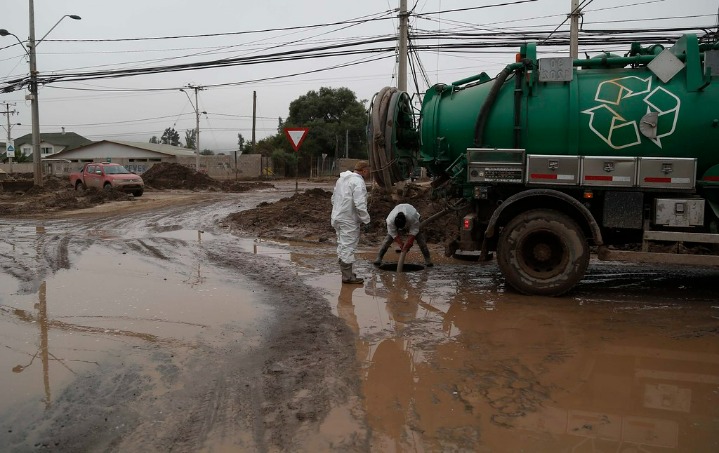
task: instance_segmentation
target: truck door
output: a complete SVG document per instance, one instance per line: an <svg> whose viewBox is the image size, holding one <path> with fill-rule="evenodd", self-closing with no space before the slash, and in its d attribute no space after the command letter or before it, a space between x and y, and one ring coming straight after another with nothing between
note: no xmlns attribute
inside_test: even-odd
<svg viewBox="0 0 719 453"><path fill-rule="evenodd" d="M94 165L90 165L86 167L86 172L84 176L85 178L85 183L88 188L90 187L101 188L102 174L97 174L98 170L101 173L101 167Z"/></svg>

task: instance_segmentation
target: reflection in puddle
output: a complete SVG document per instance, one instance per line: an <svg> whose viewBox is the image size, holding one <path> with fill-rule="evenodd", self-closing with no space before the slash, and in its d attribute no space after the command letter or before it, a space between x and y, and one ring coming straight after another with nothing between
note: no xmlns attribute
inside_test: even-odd
<svg viewBox="0 0 719 453"><path fill-rule="evenodd" d="M527 297L499 292L496 285L486 286L486 279L474 277L474 283L461 271L453 273L432 271L409 274L376 271L363 288L340 284L332 277L317 278L316 285L334 289L336 312L356 335L357 358L362 368L363 402L373 450L380 451L571 451L719 451L719 346L716 341L717 325L707 323L715 314L710 303L685 305L615 302L586 304L586 299Z"/></svg>
<svg viewBox="0 0 719 453"><path fill-rule="evenodd" d="M256 299L243 277L213 266L202 258L204 244L215 238L201 231L169 231L151 238L121 239L110 230L92 230L88 235L94 242L83 242L81 254L72 257L72 264L39 282L37 292L23 291L23 283L9 274L0 274L0 381L0 416L20 407L33 406L29 411L48 410L53 401L77 376L96 369L109 361L119 360L124 364L141 363L151 370L156 364L146 358L145 350L151 351L158 347L170 347L181 358L180 352L192 350L205 344L224 343L234 335L242 337L245 330L268 312ZM51 228L41 227L14 227L14 245L18 245L18 255L27 256L25 269L32 269L44 250ZM3 245L3 253L13 250L10 245ZM252 241L243 246L252 250Z"/></svg>

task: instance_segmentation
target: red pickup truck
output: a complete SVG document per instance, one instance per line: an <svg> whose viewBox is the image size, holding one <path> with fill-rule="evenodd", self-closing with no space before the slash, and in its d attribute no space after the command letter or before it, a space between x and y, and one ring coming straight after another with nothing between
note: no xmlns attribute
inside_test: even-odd
<svg viewBox="0 0 719 453"><path fill-rule="evenodd" d="M141 196L144 191L144 181L140 176L130 172L124 166L113 163L87 163L80 172L74 172L70 174L70 184L77 190L84 190L91 187L99 189L113 189L131 193L137 197Z"/></svg>

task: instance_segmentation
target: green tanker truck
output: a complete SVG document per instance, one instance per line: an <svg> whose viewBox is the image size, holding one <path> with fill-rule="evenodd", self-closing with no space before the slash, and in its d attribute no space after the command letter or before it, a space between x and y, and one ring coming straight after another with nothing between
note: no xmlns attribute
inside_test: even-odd
<svg viewBox="0 0 719 453"><path fill-rule="evenodd" d="M370 111L370 160L377 183L387 188L410 177L416 165L423 166L432 177L433 195L445 199L448 212L460 213L459 235L447 245L447 256L473 256L482 261L495 255L506 282L521 293L556 296L570 290L583 278L593 251L600 260L667 263L702 266L719 266L719 43L685 35L671 47L635 43L623 57L605 53L588 59L538 58L535 44L522 45L515 64L510 64L493 79L484 73L449 84L436 84L425 93L419 114L413 110L409 94L385 87L374 97Z"/></svg>

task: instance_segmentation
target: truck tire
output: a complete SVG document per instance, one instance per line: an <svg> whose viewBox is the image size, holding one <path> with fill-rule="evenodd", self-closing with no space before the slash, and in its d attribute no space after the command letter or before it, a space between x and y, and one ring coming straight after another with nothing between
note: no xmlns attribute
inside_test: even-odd
<svg viewBox="0 0 719 453"><path fill-rule="evenodd" d="M81 192L85 190L87 190L82 182L83 181L77 181L75 184L75 189L77 192Z"/></svg>
<svg viewBox="0 0 719 453"><path fill-rule="evenodd" d="M508 284L518 291L532 295L556 296L567 292L583 278L589 263L589 248L585 237L581 229L574 220L563 214L553 210L537 209L519 215L510 221L503 229L498 242L497 251L498 265Z"/></svg>
<svg viewBox="0 0 719 453"><path fill-rule="evenodd" d="M112 188L112 184L110 182L106 182L103 187L104 190L106 191L110 191Z"/></svg>
<svg viewBox="0 0 719 453"><path fill-rule="evenodd" d="M138 197L142 196L144 192L144 189L140 188L142 189L135 190L133 193L133 196Z"/></svg>

